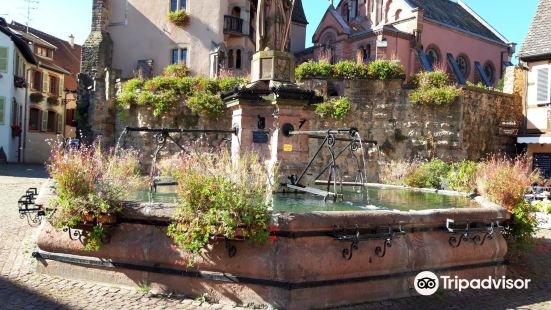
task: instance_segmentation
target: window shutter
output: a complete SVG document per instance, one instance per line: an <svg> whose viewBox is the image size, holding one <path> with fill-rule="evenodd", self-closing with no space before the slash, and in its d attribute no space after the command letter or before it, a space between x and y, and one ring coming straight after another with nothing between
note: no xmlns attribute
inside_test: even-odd
<svg viewBox="0 0 551 310"><path fill-rule="evenodd" d="M5 101L6 101L5 97L0 97L0 125L5 125Z"/></svg>
<svg viewBox="0 0 551 310"><path fill-rule="evenodd" d="M48 85L48 79L49 81L48 75L47 73L43 73L42 84L43 82L43 87L42 92L47 93L49 92Z"/></svg>
<svg viewBox="0 0 551 310"><path fill-rule="evenodd" d="M548 68L543 68L537 69L537 102L540 103L549 103L550 101L550 97L549 99L550 93L549 68L547 67Z"/></svg>
<svg viewBox="0 0 551 310"><path fill-rule="evenodd" d="M63 125L63 118L61 114L57 113L56 116L57 120L56 131L59 135L60 134L62 133Z"/></svg>
<svg viewBox="0 0 551 310"><path fill-rule="evenodd" d="M8 67L8 48L6 47L0 47L0 72L7 73Z"/></svg>
<svg viewBox="0 0 551 310"><path fill-rule="evenodd" d="M62 96L64 95L63 92L63 81L60 77L58 80L59 89L58 96Z"/></svg>
<svg viewBox="0 0 551 310"><path fill-rule="evenodd" d="M42 132L46 132L47 131L48 119L48 111L41 111L42 122L41 126L41 130Z"/></svg>

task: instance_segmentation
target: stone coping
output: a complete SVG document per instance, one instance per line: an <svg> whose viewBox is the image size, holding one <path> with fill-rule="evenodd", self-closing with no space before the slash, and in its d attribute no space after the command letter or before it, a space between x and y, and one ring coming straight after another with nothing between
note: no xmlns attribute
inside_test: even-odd
<svg viewBox="0 0 551 310"><path fill-rule="evenodd" d="M281 213L274 213L273 223L284 231L326 231L334 229L335 225L347 227L353 227L357 225L362 227L395 226L422 228L433 227L444 228L448 218L458 223L471 223L488 224L497 219L507 221L511 219L510 213L505 209L493 203L483 197L476 197L475 201L482 206L478 208L465 208L435 209L416 211L379 210L367 211L323 211L304 213L285 212ZM176 204L127 202L124 205L120 219L124 222L148 223L152 225L166 225L171 222L176 209ZM36 201L37 205L47 205L48 200L53 196L53 184L51 180L43 185ZM463 195L463 193L422 189L414 189L398 186L392 186L380 184L367 184L371 186L376 186L382 188L398 188L412 190L426 191L449 195Z"/></svg>

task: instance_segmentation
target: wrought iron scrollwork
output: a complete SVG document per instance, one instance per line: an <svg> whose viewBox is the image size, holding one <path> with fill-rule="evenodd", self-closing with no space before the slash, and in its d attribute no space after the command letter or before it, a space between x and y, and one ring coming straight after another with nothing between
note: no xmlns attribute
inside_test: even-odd
<svg viewBox="0 0 551 310"><path fill-rule="evenodd" d="M18 208L19 216L22 220L26 218L28 223L30 227L35 227L41 224L42 218L46 215L44 210L41 206L37 206L35 203L38 192L37 188L29 188L26 192L18 201Z"/></svg>
<svg viewBox="0 0 551 310"><path fill-rule="evenodd" d="M456 248L460 246L464 242L473 242L474 245L481 246L488 240L493 240L495 233L503 233L505 229L500 223L500 219L496 219L491 221L489 226L480 227L474 226L469 222L465 223L465 228L461 228L451 227L456 222L451 219L447 219L446 224L446 229L453 235L449 237L448 242L451 247Z"/></svg>
<svg viewBox="0 0 551 310"><path fill-rule="evenodd" d="M332 235L337 241L350 242L350 246L342 249L341 253L344 259L351 260L354 251L359 249L359 245L360 241L377 240L383 240L382 246L376 246L374 252L375 255L382 258L386 256L387 250L388 248L392 247L393 239L405 234L405 232L402 228L401 224L399 224L397 229L392 227L392 225L377 228L373 233L373 229L369 229L369 232L365 232L367 229L362 229L357 225L352 228L348 228L335 226Z"/></svg>
<svg viewBox="0 0 551 310"><path fill-rule="evenodd" d="M67 232L69 236L70 239L74 241L80 241L83 245L84 243L84 239L85 235L83 230L81 229L77 229L69 227L65 227L64 229L63 227L63 232Z"/></svg>
<svg viewBox="0 0 551 310"><path fill-rule="evenodd" d="M237 249L235 245L228 239L226 237L225 242L225 247L228 252L228 256L231 258L233 258L237 253Z"/></svg>

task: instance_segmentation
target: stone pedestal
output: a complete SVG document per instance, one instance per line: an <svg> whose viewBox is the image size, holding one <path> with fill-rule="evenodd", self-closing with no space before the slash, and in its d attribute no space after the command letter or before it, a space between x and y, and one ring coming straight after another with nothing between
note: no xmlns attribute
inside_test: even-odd
<svg viewBox="0 0 551 310"><path fill-rule="evenodd" d="M260 80L265 81L280 81L285 82L294 81L294 64L293 57L289 54L285 52L270 50L267 50L254 53L251 66L251 78L253 83Z"/></svg>
<svg viewBox="0 0 551 310"><path fill-rule="evenodd" d="M239 134L233 136L232 145L232 158L238 158L240 154L253 151L258 153L270 168L277 167L277 174L272 176L273 180L279 183L288 183L287 177L294 174L298 175L307 164L309 160L308 136L284 136L282 128L284 124L292 124L295 129L309 130L309 122L313 112L305 100L277 99L269 96L261 100L236 99L227 103L232 110L232 125L239 127Z"/></svg>

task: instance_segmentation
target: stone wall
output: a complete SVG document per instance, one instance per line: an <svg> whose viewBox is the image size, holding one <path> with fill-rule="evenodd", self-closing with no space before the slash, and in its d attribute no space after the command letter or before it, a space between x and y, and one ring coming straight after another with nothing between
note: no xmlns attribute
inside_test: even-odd
<svg viewBox="0 0 551 310"><path fill-rule="evenodd" d="M426 159L437 157L449 162L454 162L466 159L478 160L492 153L516 153L515 137L500 135L500 122L520 121L522 117L522 105L511 96L507 94L467 87L463 96L449 106L422 106L410 104L408 97L412 90L402 87L401 81L378 81L358 80L356 81L331 81L331 84L341 84L336 87L344 90L339 94L348 97L353 103L352 110L348 117L341 121L322 119L317 116L313 119L310 128L317 129L355 127L359 129L362 139L376 140L379 146L367 149L365 153L368 164L368 181L378 181L378 164L394 160L419 158ZM327 92L328 81L317 80L304 82L303 87L314 89L322 94ZM350 171L344 175L353 176L354 165L346 165L343 159L341 169ZM310 152L312 156L320 142L313 139L310 143ZM320 161L318 167L324 164Z"/></svg>

